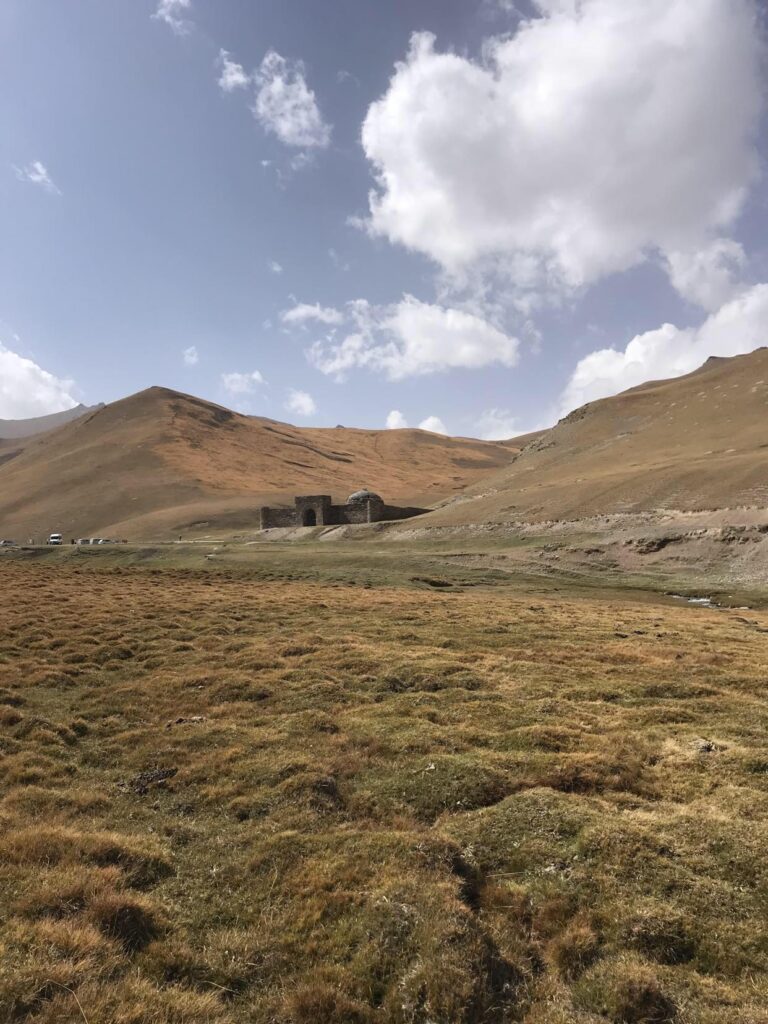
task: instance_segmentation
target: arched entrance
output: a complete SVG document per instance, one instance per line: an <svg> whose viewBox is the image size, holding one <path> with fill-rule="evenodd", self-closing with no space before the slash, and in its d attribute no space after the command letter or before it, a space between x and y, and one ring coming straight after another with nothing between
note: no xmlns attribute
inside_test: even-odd
<svg viewBox="0 0 768 1024"><path fill-rule="evenodd" d="M306 527L312 527L317 525L317 519L316 510L309 508L304 511L302 525Z"/></svg>

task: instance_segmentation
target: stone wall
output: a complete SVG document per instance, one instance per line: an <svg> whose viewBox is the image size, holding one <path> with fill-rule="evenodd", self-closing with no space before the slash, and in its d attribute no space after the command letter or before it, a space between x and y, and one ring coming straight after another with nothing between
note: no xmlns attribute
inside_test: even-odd
<svg viewBox="0 0 768 1024"><path fill-rule="evenodd" d="M431 510L417 507L403 507L384 505L381 520L388 521L412 518L418 516L425 514Z"/></svg>
<svg viewBox="0 0 768 1024"><path fill-rule="evenodd" d="M341 505L332 505L330 496L324 495L296 497L294 508L283 508L261 507L260 512L260 529L305 526L354 525L411 518L426 513L429 509L385 505L382 500L372 500Z"/></svg>
<svg viewBox="0 0 768 1024"><path fill-rule="evenodd" d="M295 526L297 522L296 510L292 508L284 508L262 507L260 510L260 529L287 527Z"/></svg>

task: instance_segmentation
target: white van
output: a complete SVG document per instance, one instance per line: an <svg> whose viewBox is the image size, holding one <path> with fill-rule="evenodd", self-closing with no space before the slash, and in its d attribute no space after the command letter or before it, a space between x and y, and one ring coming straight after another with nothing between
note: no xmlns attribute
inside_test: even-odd
<svg viewBox="0 0 768 1024"><path fill-rule="evenodd" d="M52 533L48 539L47 544L57 546L62 545L63 541L62 534L58 533Z"/></svg>

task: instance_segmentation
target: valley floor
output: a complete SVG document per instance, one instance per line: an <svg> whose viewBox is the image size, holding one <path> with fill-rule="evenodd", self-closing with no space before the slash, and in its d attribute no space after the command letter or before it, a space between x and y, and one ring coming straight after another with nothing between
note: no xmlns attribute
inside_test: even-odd
<svg viewBox="0 0 768 1024"><path fill-rule="evenodd" d="M328 546L311 569L296 555L256 552L248 565L211 560L192 570L173 563L174 551L143 559L131 552L8 558L0 566L0 1022L93 1024L382 1024L679 1022L683 1024L765 1024L768 1019L768 861L768 694L768 613L694 607L650 593L586 588L497 572L478 577L460 565L447 580L385 560L356 572L353 552Z"/></svg>

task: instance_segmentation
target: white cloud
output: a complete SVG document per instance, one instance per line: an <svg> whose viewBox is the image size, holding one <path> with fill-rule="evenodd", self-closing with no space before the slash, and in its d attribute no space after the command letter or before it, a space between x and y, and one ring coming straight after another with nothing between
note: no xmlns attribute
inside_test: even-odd
<svg viewBox="0 0 768 1024"><path fill-rule="evenodd" d="M152 18L163 22L169 26L173 32L179 35L185 35L191 31L191 22L183 16L191 10L191 0L159 0L158 6Z"/></svg>
<svg viewBox="0 0 768 1024"><path fill-rule="evenodd" d="M61 191L53 181L47 169L43 163L36 160L22 168L18 167L13 167L18 180L31 183L39 186L51 194L62 195Z"/></svg>
<svg viewBox="0 0 768 1024"><path fill-rule="evenodd" d="M580 360L563 393L561 400L561 416L590 401L617 393L650 380L669 378L690 372L699 367L710 356L732 356L749 352L768 342L768 284L759 284L747 290L713 314L698 328L680 329L670 323L634 337L623 351L610 348L596 351Z"/></svg>
<svg viewBox="0 0 768 1024"><path fill-rule="evenodd" d="M11 419L36 417L72 408L78 404L71 394L73 381L60 379L43 369L33 361L10 350L0 343L0 418Z"/></svg>
<svg viewBox="0 0 768 1024"><path fill-rule="evenodd" d="M313 398L306 392L299 390L289 389L287 398L285 404L285 408L299 416L306 417L313 415L316 411L316 404Z"/></svg>
<svg viewBox="0 0 768 1024"><path fill-rule="evenodd" d="M289 325L303 325L309 322L316 322L328 325L338 325L344 322L344 316L340 311L330 307L322 307L317 303L313 305L305 303L297 303L293 308L283 311L280 315L282 322Z"/></svg>
<svg viewBox="0 0 768 1024"><path fill-rule="evenodd" d="M507 276L523 288L556 296L637 264L654 254L689 252L705 247L734 221L758 167L753 136L762 106L760 66L763 48L752 0L535 0L541 16L522 22L515 33L487 40L482 60L436 51L432 34L417 34L383 97L369 108L362 130L363 145L378 182L370 197L370 232L426 254L454 277L472 270Z"/></svg>
<svg viewBox="0 0 768 1024"><path fill-rule="evenodd" d="M197 348L193 345L183 350L183 360L185 365L190 367L198 364L199 360L199 354Z"/></svg>
<svg viewBox="0 0 768 1024"><path fill-rule="evenodd" d="M365 368L384 373L392 380L429 374L457 368L473 369L495 364L513 366L517 363L519 343L479 316L460 310L422 302L407 294L400 303L389 306L375 308L364 300L346 303L347 322L353 330L339 341L334 334L323 341L316 341L308 352L309 361L324 373L341 379L353 368Z"/></svg>
<svg viewBox="0 0 768 1024"><path fill-rule="evenodd" d="M245 88L250 84L251 78L244 70L243 66L231 59L228 51L221 49L219 53L218 64L220 71L218 84L223 92L229 93L241 88Z"/></svg>
<svg viewBox="0 0 768 1024"><path fill-rule="evenodd" d="M420 429L440 434L447 435L448 432L442 420L436 416L429 416L420 423L418 424Z"/></svg>
<svg viewBox="0 0 768 1024"><path fill-rule="evenodd" d="M221 376L221 382L226 391L234 395L240 395L253 393L257 388L265 383L263 376L257 369L249 373L241 373L237 372L223 373Z"/></svg>
<svg viewBox="0 0 768 1024"><path fill-rule="evenodd" d="M274 260L270 261L268 265L271 272L277 275L282 274L284 269L282 265L278 262Z"/></svg>
<svg viewBox="0 0 768 1024"><path fill-rule="evenodd" d="M523 432L520 428L518 419L508 410L495 408L491 408L482 413L476 421L476 429L480 437L484 440L507 440Z"/></svg>
<svg viewBox="0 0 768 1024"><path fill-rule="evenodd" d="M386 421L386 429L404 429L408 427L408 423L406 417L398 410L392 410L388 415Z"/></svg>
<svg viewBox="0 0 768 1024"><path fill-rule="evenodd" d="M306 84L304 64L300 61L288 61L275 51L270 51L264 58L255 77L257 87L254 114L265 129L274 134L286 145L303 148L326 148L330 142L331 128L323 119L314 93Z"/></svg>
<svg viewBox="0 0 768 1024"><path fill-rule="evenodd" d="M709 311L714 311L733 298L742 288L738 280L747 262L743 247L737 242L727 239L716 239L707 246L692 252L671 252L667 254L668 270L671 283L683 297Z"/></svg>

